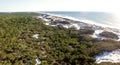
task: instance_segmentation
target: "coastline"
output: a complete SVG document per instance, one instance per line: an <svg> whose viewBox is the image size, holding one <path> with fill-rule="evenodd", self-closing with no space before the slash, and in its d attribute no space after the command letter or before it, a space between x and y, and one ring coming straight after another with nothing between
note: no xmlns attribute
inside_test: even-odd
<svg viewBox="0 0 120 65"><path fill-rule="evenodd" d="M118 41L120 40L120 31L120 30L116 28L112 28L104 25L98 25L93 22L92 22L85 20L80 20L73 17L65 16L58 15L47 13L40 13L40 15L36 18L40 18L44 20L46 25L55 26L59 25L62 26L64 26L62 27L69 29L67 28L75 27L77 31L78 30L79 30L83 28L88 27L93 28L91 29L95 30L94 34L90 36L94 37L92 38L102 39L100 40L107 39L109 38L100 37L99 34L103 32L100 32L100 30L110 32L117 35L119 38L119 39L112 39Z"/></svg>
<svg viewBox="0 0 120 65"><path fill-rule="evenodd" d="M80 22L93 25L99 26L105 28L109 28L116 29L120 30L119 28L113 26L102 24L96 22L91 20L84 19L80 19L73 17L70 16L57 14L49 13L40 12L40 14L46 14L47 15L59 17L69 19L71 20Z"/></svg>

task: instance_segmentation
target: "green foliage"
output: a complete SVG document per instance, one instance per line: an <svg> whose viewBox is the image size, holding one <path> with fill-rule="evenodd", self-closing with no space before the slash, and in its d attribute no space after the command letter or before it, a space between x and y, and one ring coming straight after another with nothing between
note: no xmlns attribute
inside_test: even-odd
<svg viewBox="0 0 120 65"><path fill-rule="evenodd" d="M80 35L81 34L93 34L94 32L94 30L90 27L85 27L79 30Z"/></svg>
<svg viewBox="0 0 120 65"><path fill-rule="evenodd" d="M101 51L108 50L114 49L119 48L119 42L112 42L115 44L109 43L109 41L95 42L95 39L89 36L90 33L91 35L94 31L88 28L77 31L77 30L73 28L67 29L60 26L52 27L53 26L48 26L43 24L44 21L40 19L36 19L34 16L39 14L32 13L12 13L8 14L0 14L0 65L35 65L36 61L34 60L39 56L42 62L42 64L40 65L95 65L94 60L95 62L94 55L100 53ZM34 38L33 37L34 34L39 34L39 38L38 39Z"/></svg>
<svg viewBox="0 0 120 65"><path fill-rule="evenodd" d="M100 37L101 36L112 39L119 39L117 35L115 33L111 32L103 31L105 32L100 33Z"/></svg>

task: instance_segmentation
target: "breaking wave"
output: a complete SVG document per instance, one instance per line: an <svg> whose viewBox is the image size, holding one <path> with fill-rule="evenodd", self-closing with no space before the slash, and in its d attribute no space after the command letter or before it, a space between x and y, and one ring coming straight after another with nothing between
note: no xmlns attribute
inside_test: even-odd
<svg viewBox="0 0 120 65"><path fill-rule="evenodd" d="M59 17L65 18L73 20L82 22L95 25L104 27L108 27L113 28L120 29L119 27L116 27L116 25L112 25L110 24L114 23L116 22L105 21L104 22L108 23L106 24L99 23L96 21L85 19L81 19L70 16L61 14L48 13L44 12L46 13L43 12L41 13L46 14ZM116 24L117 24L118 23L116 23Z"/></svg>

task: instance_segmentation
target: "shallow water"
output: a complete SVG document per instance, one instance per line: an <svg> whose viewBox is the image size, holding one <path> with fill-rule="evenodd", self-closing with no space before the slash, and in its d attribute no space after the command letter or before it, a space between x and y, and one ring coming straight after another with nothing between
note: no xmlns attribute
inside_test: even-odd
<svg viewBox="0 0 120 65"><path fill-rule="evenodd" d="M50 12L44 12L42 13L46 13L50 14L64 16L62 17L66 16L74 18L81 20L83 20L87 22L88 23L92 22L91 21L98 24L105 26L113 27L114 28L118 28L119 30L120 26L117 24L119 24L118 20L119 22L118 17L117 19L115 15L111 13L99 12L84 12L72 11L74 12L70 11L55 11L57 12L53 11L48 11Z"/></svg>

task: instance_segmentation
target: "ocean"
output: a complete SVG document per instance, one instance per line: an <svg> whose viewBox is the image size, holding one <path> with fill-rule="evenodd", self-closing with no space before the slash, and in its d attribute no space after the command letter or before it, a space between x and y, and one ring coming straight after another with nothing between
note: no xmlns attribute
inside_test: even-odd
<svg viewBox="0 0 120 65"><path fill-rule="evenodd" d="M48 12L44 12L42 13L46 13L54 15L58 15L64 17L68 16L66 17L70 18L79 19L79 20L84 21L87 23L88 23L96 24L97 26L97 24L101 26L105 26L115 28L120 29L119 22L120 24L118 17L116 18L115 14L111 13L101 12L82 12L74 11L76 12L72 11L46 11Z"/></svg>

